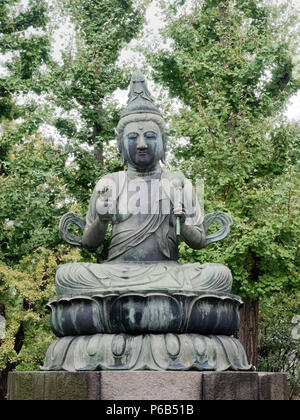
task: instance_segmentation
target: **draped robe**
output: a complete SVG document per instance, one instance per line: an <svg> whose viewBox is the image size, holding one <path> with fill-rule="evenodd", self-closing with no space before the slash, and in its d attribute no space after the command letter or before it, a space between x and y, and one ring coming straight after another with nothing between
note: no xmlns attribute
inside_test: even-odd
<svg viewBox="0 0 300 420"><path fill-rule="evenodd" d="M114 206L113 210L111 238L107 260L103 264L87 263L69 263L59 266L56 275L56 287L59 295L119 290L187 290L227 292L231 291L232 277L229 269L221 264L211 263L202 264L196 263L182 265L178 263L178 249L173 211L175 204L175 190L170 187L175 175L165 171L142 177L133 176L125 171L105 176L98 182L93 192L86 217L86 230L91 226L98 216L97 209L97 200L101 191L104 187L108 187L112 192ZM205 237L202 224L200 207L190 181L184 178L182 174L176 174L184 186L182 192L182 199L186 215L186 224L193 226ZM145 202L140 204L139 211L135 211L138 196L134 191L139 186L148 192L148 196L140 193L140 199Z"/></svg>

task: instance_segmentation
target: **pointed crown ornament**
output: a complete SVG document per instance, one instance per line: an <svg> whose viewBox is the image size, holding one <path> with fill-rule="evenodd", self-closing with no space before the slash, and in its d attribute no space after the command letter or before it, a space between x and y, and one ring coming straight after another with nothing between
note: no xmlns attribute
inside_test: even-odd
<svg viewBox="0 0 300 420"><path fill-rule="evenodd" d="M161 112L154 106L153 100L150 93L148 89L146 80L144 76L140 71L135 71L132 75L128 97L127 107L125 109L121 114L121 118L122 118L131 114L144 113L151 113L156 114L162 116Z"/></svg>

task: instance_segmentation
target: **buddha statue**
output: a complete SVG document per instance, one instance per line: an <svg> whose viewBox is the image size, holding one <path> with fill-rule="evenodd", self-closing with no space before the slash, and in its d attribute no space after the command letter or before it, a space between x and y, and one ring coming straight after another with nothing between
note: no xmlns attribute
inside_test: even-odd
<svg viewBox="0 0 300 420"><path fill-rule="evenodd" d="M43 370L152 369L203 369L214 370L237 369L247 370L251 369L241 344L230 336L237 331L239 320L238 310L242 303L240 298L230 294L233 279L230 270L220 263L195 263L182 265L178 263L178 236L192 249L200 249L217 240L223 239L229 233L232 220L226 213L218 212L203 217L193 186L180 172L170 173L160 165L165 162L166 144L166 127L160 111L156 108L151 97L144 77L139 71L132 75L127 106L122 113L116 131L118 145L122 161L128 168L124 171L106 175L97 182L91 197L85 221L70 212L63 218L60 225L61 236L69 243L82 246L92 252L97 251L111 223L111 236L107 260L100 264L92 263L68 263L58 267L55 280L58 296L49 302L52 329L59 338L48 350ZM80 239L68 233L68 227L72 222L83 228L83 234ZM209 235L208 228L213 221L221 222L222 227L219 232Z"/></svg>
<svg viewBox="0 0 300 420"><path fill-rule="evenodd" d="M178 247L175 229L176 219L180 219L180 237L193 249L200 249L206 246L206 235L203 227L200 207L190 181L180 173L170 173L161 168L160 163L165 161L166 141L166 131L164 122L160 113L154 106L142 74L135 73L132 79L128 105L122 115L116 130L120 153L123 161L128 167L127 171L110 174L99 180L91 197L81 244L89 250L96 251L103 240L109 223L113 224L107 261L102 264L84 263L72 263L61 266L57 271L56 280L57 291L60 295L108 290L135 289L179 289L205 291L209 290L229 292L232 284L231 272L227 267L215 263L178 265Z"/></svg>

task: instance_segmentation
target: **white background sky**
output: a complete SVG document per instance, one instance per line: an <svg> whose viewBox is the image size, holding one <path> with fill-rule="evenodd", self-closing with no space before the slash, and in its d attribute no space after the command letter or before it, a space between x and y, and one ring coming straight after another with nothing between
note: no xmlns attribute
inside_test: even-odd
<svg viewBox="0 0 300 420"><path fill-rule="evenodd" d="M159 40L161 45L162 41L159 35L159 31L165 24L160 13L160 10L157 4L159 0L153 0L147 10L146 16L147 24L144 29L145 30L145 34L143 38L143 42L152 45ZM142 55L134 51L135 48L140 41L133 41L122 51L119 62L125 65L134 63L137 68L142 68L145 63ZM55 50L58 58L59 52L62 48L66 48L69 44L72 37L72 27L69 23L65 22L56 34ZM300 91L292 97L288 105L287 112L288 120L292 120L300 121ZM120 105L125 105L127 100L127 91L120 91L119 88L114 96L116 98ZM300 13L300 0L290 0L291 7L297 7ZM0 56L0 76L5 77L5 71L3 67L1 67L1 61L3 62L5 58ZM285 0L267 0L271 2L279 3ZM24 7L28 4L28 0L22 0ZM150 89L152 89L152 85L150 80Z"/></svg>
<svg viewBox="0 0 300 420"><path fill-rule="evenodd" d="M159 34L159 30L163 27L165 23L162 18L158 4L157 6L158 0L154 0L148 8L146 13L147 25L145 29L146 35L143 40L143 42L148 42L151 46L159 39L162 41ZM119 62L125 64L135 62L137 68L141 68L143 65L143 57L139 54L133 51L135 46L138 44L134 40L122 51ZM298 93L291 98L288 105L286 113L287 116L290 121L300 121L300 90ZM127 100L127 91L123 91L117 90L115 97L121 105L125 105ZM300 12L300 0L290 0L290 7L297 8ZM284 0L269 0L269 2L280 3ZM151 81L149 84L151 90ZM300 32L299 37L300 39Z"/></svg>

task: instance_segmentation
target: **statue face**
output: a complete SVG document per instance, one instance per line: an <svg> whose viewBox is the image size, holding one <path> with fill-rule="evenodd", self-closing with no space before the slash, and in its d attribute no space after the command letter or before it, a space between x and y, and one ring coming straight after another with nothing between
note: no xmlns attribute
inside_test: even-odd
<svg viewBox="0 0 300 420"><path fill-rule="evenodd" d="M124 157L126 161L138 169L147 169L152 167L161 159L163 150L163 144L161 132L159 127L154 121L140 121L138 122L132 122L127 124L124 130L123 137L123 145Z"/></svg>

